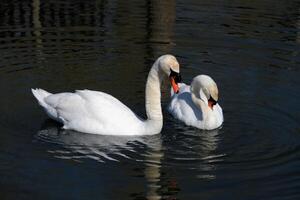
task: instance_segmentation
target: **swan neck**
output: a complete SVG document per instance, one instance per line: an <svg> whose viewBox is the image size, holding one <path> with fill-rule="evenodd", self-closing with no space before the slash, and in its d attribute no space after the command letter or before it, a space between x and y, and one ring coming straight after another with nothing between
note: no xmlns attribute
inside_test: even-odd
<svg viewBox="0 0 300 200"><path fill-rule="evenodd" d="M149 120L160 121L162 125L162 122L163 118L162 114L161 103L161 85L163 78L159 70L157 62L152 66L152 67L148 75L146 86L146 103L145 101L146 112L148 119Z"/></svg>
<svg viewBox="0 0 300 200"><path fill-rule="evenodd" d="M209 112L209 108L210 109L205 103L202 99L196 97L196 95L192 92L191 94L193 103L201 110L202 110L203 117L205 118Z"/></svg>

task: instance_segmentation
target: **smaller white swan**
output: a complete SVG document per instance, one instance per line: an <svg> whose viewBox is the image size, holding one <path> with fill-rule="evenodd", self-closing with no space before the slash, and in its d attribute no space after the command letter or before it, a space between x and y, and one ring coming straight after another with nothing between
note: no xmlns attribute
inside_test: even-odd
<svg viewBox="0 0 300 200"><path fill-rule="evenodd" d="M168 111L177 119L181 120L187 125L196 127L200 129L209 130L215 129L221 126L223 122L223 114L222 109L218 103L218 89L216 84L212 78L206 75L197 75L192 81L191 86L187 85L183 83L179 83L180 90L178 94L174 94L171 90L171 101L168 107Z"/></svg>
<svg viewBox="0 0 300 200"><path fill-rule="evenodd" d="M103 92L87 90L78 90L74 93L63 93L53 94L41 89L32 89L32 93L49 116L53 119L64 124L63 128L87 133L107 135L148 135L160 133L163 123L163 119L161 105L161 84L165 79L169 79L174 90L177 94L178 90L177 82L179 79L179 64L174 56L170 55L166 55L159 57L153 65L148 75L146 86L146 100L145 104L146 108L147 120L142 120L131 111L128 107L112 96Z"/></svg>

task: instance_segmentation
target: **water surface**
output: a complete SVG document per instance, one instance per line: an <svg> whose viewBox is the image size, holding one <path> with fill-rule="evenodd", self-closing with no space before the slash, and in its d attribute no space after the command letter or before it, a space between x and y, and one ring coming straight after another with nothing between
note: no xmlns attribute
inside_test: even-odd
<svg viewBox="0 0 300 200"><path fill-rule="evenodd" d="M300 199L300 177L300 103L300 69L300 2L295 0L283 1L272 0L248 1L237 0L231 1L201 1L197 0L179 1L172 0L162 1L108 1L104 0L88 1L33 0L0 2L0 87L2 94L0 101L0 199L7 199L244 199ZM209 74L217 82L220 92L220 104L223 108L225 121L221 129L210 131L202 131L185 125L164 112L164 127L160 135L141 137L123 137L101 136L62 130L59 125L49 120L30 93L30 88L40 87L52 92L72 91L85 88L104 91L121 100L139 115L145 118L144 91L147 74L156 57L167 53L173 54L179 59L184 82L189 83L197 74ZM162 94L163 109L167 106L169 88L165 87Z"/></svg>

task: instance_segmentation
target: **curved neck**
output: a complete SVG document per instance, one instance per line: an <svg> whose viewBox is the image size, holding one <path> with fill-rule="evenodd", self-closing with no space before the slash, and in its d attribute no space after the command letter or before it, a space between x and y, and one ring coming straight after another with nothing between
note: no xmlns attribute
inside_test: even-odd
<svg viewBox="0 0 300 200"><path fill-rule="evenodd" d="M210 109L205 103L202 99L196 97L196 95L192 92L191 91L191 95L193 103L200 109L202 110L202 113L204 120L210 112Z"/></svg>
<svg viewBox="0 0 300 200"><path fill-rule="evenodd" d="M146 101L145 99L146 112L148 120L162 121L163 119L161 105L161 85L163 78L159 72L158 66L157 62L155 62L152 67L148 75L146 86L146 91L145 95Z"/></svg>

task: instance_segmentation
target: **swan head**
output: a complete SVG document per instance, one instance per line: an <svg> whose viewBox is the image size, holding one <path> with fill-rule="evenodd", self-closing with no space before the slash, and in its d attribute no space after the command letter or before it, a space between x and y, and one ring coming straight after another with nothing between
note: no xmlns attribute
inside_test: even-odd
<svg viewBox="0 0 300 200"><path fill-rule="evenodd" d="M176 58L172 55L164 55L158 58L158 67L160 71L161 71L168 76L173 89L175 93L177 93L179 92L179 88L178 83L181 82L181 77L179 71L180 73L180 67L178 62Z"/></svg>
<svg viewBox="0 0 300 200"><path fill-rule="evenodd" d="M217 85L214 80L210 77L206 75L198 75L192 80L191 87L191 92L198 98L199 98L206 103L205 104L210 108L213 109L213 106L217 104L219 94Z"/></svg>

